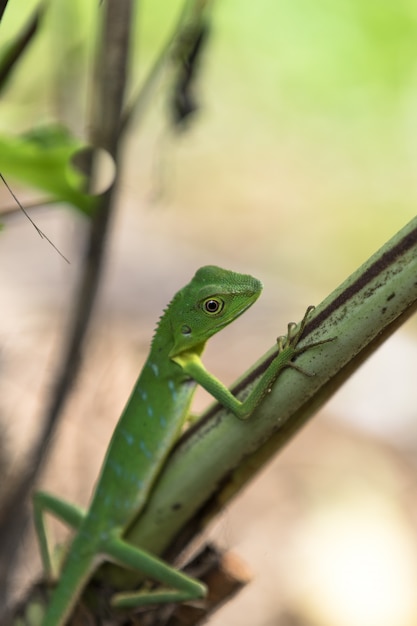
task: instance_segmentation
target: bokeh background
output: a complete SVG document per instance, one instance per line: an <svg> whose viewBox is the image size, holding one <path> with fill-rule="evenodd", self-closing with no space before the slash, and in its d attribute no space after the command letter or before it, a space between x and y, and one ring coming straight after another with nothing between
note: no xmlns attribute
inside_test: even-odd
<svg viewBox="0 0 417 626"><path fill-rule="evenodd" d="M124 172L101 288L80 378L65 411L41 484L84 505L88 501L110 434L146 355L155 324L163 307L200 265L211 263L254 274L265 283L264 295L250 312L211 341L205 361L209 369L229 384L270 346L290 321L300 319L307 305L320 301L414 215L417 202L417 4L412 0L318 0L218 0L213 5L211 35L195 89L200 108L184 132L173 131L166 114L174 75L167 66L145 117L131 130L123 159ZM225 548L237 552L253 569L254 582L210 620L210 625L412 626L417 622L417 524L416 421L417 323L413 318L365 364L347 385L219 519L208 534ZM72 262L68 266L36 232L20 212L8 216L0 233L1 341L0 415L2 448L12 469L22 463L37 431L56 372L80 268L86 218L70 207L50 206L34 210L30 215ZM40 34L0 102L0 132L15 133L59 119L83 136L98 2L52 0ZM141 82L174 24L181 2L146 0L138 4L131 91ZM2 24L1 45L5 45L36 3L28 0L24 5L12 1ZM37 553L28 537L16 586L17 594L40 572ZM21 201L39 196L15 182ZM2 211L13 204L5 189L0 189ZM208 403L202 391L195 401L198 410Z"/></svg>

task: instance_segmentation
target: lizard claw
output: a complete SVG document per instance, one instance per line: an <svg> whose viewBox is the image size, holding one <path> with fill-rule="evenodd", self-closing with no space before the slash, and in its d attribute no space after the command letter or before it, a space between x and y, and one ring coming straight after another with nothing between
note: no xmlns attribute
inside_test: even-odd
<svg viewBox="0 0 417 626"><path fill-rule="evenodd" d="M310 349L323 344L327 343L336 339L335 337L317 341L306 345L301 348L297 348L299 342L303 334L311 312L316 308L311 305L307 309L305 314L299 325L298 325L291 321L288 325L288 331L287 336L281 336L277 338L278 354L289 348L292 348L293 352L292 358L286 365L287 366L292 368L307 376L312 377L316 375L314 373L308 372L294 363L292 359Z"/></svg>
<svg viewBox="0 0 417 626"><path fill-rule="evenodd" d="M300 340L303 333L309 317L311 312L313 311L315 307L311 305L307 309L305 314L299 325L293 322L288 323L288 327L287 336L281 336L277 338L278 350L279 353L286 349L291 347L295 349Z"/></svg>

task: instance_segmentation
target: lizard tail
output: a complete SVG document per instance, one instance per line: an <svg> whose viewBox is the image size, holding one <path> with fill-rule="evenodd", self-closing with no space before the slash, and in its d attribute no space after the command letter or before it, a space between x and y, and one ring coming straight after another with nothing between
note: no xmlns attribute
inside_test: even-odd
<svg viewBox="0 0 417 626"><path fill-rule="evenodd" d="M43 619L42 626L64 626L69 618L86 584L97 564L94 553L83 554L76 550L70 553L57 586L55 589Z"/></svg>

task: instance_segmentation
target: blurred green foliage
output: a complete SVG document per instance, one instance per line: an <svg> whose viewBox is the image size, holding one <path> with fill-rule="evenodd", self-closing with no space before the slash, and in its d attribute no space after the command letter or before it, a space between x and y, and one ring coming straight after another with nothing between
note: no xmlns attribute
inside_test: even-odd
<svg viewBox="0 0 417 626"><path fill-rule="evenodd" d="M60 202L66 202L88 214L92 211L95 203L95 198L86 194L82 190L87 186L87 180L76 168L71 166L71 160L83 147L80 141L75 139L64 127L51 125L43 127L38 127L31 132L16 137L4 135L0 135L0 171L6 179L10 177L47 192L51 197Z"/></svg>
<svg viewBox="0 0 417 626"><path fill-rule="evenodd" d="M54 62L61 57L62 50L58 44L56 55L46 55L45 45L49 36L54 32L53 15L50 4L35 5L29 1L25 6L27 12L16 11L18 3L10 1L1 27L0 66L2 70L0 120L0 126L3 130L0 134L0 172L8 179L16 180L47 192L50 198L59 202L66 202L88 214L94 208L95 200L84 192L87 184L86 178L71 165L71 160L77 152L83 148L83 142L75 137L68 129L54 121L60 117L49 115L41 123L32 121L38 107L29 107L30 115L27 120L20 109L22 119L18 121L19 115L15 116L10 112L27 98L26 105L36 100L37 94L41 103L44 90L49 101L53 100L53 95L60 92L60 80L52 81L49 91L44 85L53 73ZM80 3L72 3L68 19L64 22L66 27L75 26L75 21L70 19L78 8L78 18L82 16ZM11 131L7 111L17 122L16 127L30 123L29 130L19 133ZM68 54L68 60L62 65L61 72L72 65L74 55ZM71 38L62 37L63 49ZM60 10L66 11L64 4ZM49 58L52 62L44 63Z"/></svg>
<svg viewBox="0 0 417 626"><path fill-rule="evenodd" d="M312 211L353 211L351 224L340 227L357 229L357 217L376 227L375 214L382 209L388 217L414 200L410 195L415 177L417 112L417 56L414 49L417 36L417 3L413 0L317 0L219 0L213 3L213 24L209 51L204 60L203 76L199 77L206 123L214 120L219 128L206 131L218 141L218 150L229 151L231 145L249 145L256 164L269 157L273 145L279 174L280 158L294 178L293 189L307 187ZM102 7L97 0L50 0L40 32L19 65L0 102L0 131L17 132L30 128L40 122L63 122L75 136L84 137L92 70L94 46ZM165 42L183 5L181 0L143 0L137 4L130 94L135 91ZM0 52L17 33L38 3L34 0L23 3L10 0L1 28ZM169 88L169 71L164 78L164 88ZM240 154L229 154L237 166ZM281 174L288 181L288 171Z"/></svg>

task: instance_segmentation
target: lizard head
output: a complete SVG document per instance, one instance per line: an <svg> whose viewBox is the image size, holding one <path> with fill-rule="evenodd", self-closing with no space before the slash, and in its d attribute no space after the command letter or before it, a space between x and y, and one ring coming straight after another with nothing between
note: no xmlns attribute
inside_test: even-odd
<svg viewBox="0 0 417 626"><path fill-rule="evenodd" d="M170 358L191 350L201 353L207 340L213 335L233 321L248 309L258 298L262 290L262 283L251 276L237 273L214 266L204 266L197 271L190 283L177 294L169 307L170 314L169 318L173 340L173 346L169 354Z"/></svg>

